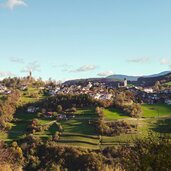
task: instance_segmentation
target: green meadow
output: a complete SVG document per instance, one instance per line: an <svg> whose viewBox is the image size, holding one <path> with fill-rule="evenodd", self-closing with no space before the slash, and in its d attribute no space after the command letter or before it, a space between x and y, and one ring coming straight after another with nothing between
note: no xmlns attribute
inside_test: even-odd
<svg viewBox="0 0 171 171"><path fill-rule="evenodd" d="M131 143L134 139L139 138L143 138L149 134L149 132L158 133L171 133L171 106L160 104L151 105L143 104L141 118L132 118L130 117L120 110L115 108L108 108L104 109L104 116L105 122L115 121L122 120L137 127L137 132L130 134L123 134L116 136L99 136L95 127L90 121L95 121L98 117L95 111L95 107L78 108L75 114L75 118L58 122L62 125L63 131L59 139L56 143L61 144L65 144L73 146L82 146L82 147L98 149L107 146L127 143ZM38 118L36 113L32 114L25 112L21 111L17 111L15 115L15 119L11 125L11 129L6 132L0 132L0 139L3 139L5 141L11 141L22 138L27 134L27 128L29 124L33 119L37 119L40 125L49 125L49 129L45 131L39 132L33 134L41 138L51 138L57 130L57 128L54 123L57 122L55 119L49 118ZM30 93L38 93L38 89L34 88L29 88L28 91L23 91L23 95L20 102L21 105L35 102L41 99L46 98L40 95L36 98L30 97Z"/></svg>

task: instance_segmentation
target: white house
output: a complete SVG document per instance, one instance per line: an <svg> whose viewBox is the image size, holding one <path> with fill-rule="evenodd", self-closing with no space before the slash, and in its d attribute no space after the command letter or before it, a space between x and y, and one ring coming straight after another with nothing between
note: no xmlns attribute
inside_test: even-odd
<svg viewBox="0 0 171 171"><path fill-rule="evenodd" d="M144 92L149 93L153 93L154 90L151 88L144 88Z"/></svg>
<svg viewBox="0 0 171 171"><path fill-rule="evenodd" d="M27 108L27 112L30 113L35 113L39 108L38 107L30 106Z"/></svg>
<svg viewBox="0 0 171 171"><path fill-rule="evenodd" d="M100 99L101 95L102 94L97 93L94 97L94 99Z"/></svg>
<svg viewBox="0 0 171 171"><path fill-rule="evenodd" d="M91 88L93 86L91 82L89 82L87 86L87 88Z"/></svg>
<svg viewBox="0 0 171 171"><path fill-rule="evenodd" d="M171 105L171 99L166 99L165 102L166 104Z"/></svg>

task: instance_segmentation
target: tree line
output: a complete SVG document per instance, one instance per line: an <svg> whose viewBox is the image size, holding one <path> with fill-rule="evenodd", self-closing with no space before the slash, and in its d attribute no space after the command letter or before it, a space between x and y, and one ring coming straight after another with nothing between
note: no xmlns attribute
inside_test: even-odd
<svg viewBox="0 0 171 171"><path fill-rule="evenodd" d="M167 137L161 136L157 136L150 135L146 138L142 140L135 140L133 144L128 145L116 146L107 147L102 149L97 150L68 146L64 145L60 145L54 141L50 140L44 141L36 136L30 135L25 138L12 143L11 145L4 145L2 142L0 146L0 152L4 155L0 155L0 168L4 166L8 166L8 170L12 170L16 167L20 168L20 170L45 171L50 171L48 170L57 171L118 171L148 171L146 170L155 171L167 171L170 169L171 159L171 140Z"/></svg>
<svg viewBox="0 0 171 171"><path fill-rule="evenodd" d="M10 129L10 124L8 124L12 121L17 108L17 105L19 101L20 97L21 96L19 91L16 90L14 91L4 99L0 101L0 129L2 130L6 130Z"/></svg>

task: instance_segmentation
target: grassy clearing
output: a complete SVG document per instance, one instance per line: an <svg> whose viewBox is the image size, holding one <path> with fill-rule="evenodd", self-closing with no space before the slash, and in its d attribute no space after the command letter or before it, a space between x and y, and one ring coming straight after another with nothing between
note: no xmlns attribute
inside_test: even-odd
<svg viewBox="0 0 171 171"><path fill-rule="evenodd" d="M63 144L61 143L65 144L79 146L91 148L99 148L99 137L97 135L91 136L83 134L72 133L68 134L65 133L61 135L59 140L58 143Z"/></svg>
<svg viewBox="0 0 171 171"><path fill-rule="evenodd" d="M78 108L76 112L74 113L76 114L89 115L89 114L93 115L97 114L95 112L95 108L93 107L89 107L85 108Z"/></svg>
<svg viewBox="0 0 171 171"><path fill-rule="evenodd" d="M74 134L69 136L63 135L61 136L59 142L72 142L83 143L87 143L93 145L98 145L99 141L99 139L98 138L94 139L96 138L87 137L79 135L74 135Z"/></svg>
<svg viewBox="0 0 171 171"><path fill-rule="evenodd" d="M145 117L156 117L167 116L171 116L171 106L163 104L156 104L152 105L146 104L144 105L142 105L142 109L143 111L142 116Z"/></svg>
<svg viewBox="0 0 171 171"><path fill-rule="evenodd" d="M130 117L128 116L123 113L118 109L114 108L107 108L109 109L104 109L104 115L106 120L113 120L126 118Z"/></svg>
<svg viewBox="0 0 171 171"><path fill-rule="evenodd" d="M88 120L82 119L81 120L79 116L79 119L76 118L71 120L66 121L62 121L61 123L63 127L64 131L62 134L62 135L59 140L59 144L60 143L71 145L86 147L91 148L98 148L99 140L98 136L97 136L95 128L91 125L89 125ZM82 116L83 118L85 117L83 116Z"/></svg>
<svg viewBox="0 0 171 171"><path fill-rule="evenodd" d="M88 107L86 108L81 108L77 109L77 110L74 114L78 115L76 116L78 120L79 119L84 120L82 119L87 120L97 119L98 116L97 115L95 112L95 108L93 107Z"/></svg>
<svg viewBox="0 0 171 171"><path fill-rule="evenodd" d="M171 118L159 118L161 119L157 119L154 123L152 128L151 126L151 130L152 130L158 133L169 133L170 135L171 131Z"/></svg>
<svg viewBox="0 0 171 171"><path fill-rule="evenodd" d="M79 134L92 135L96 135L96 132L94 127L88 124L88 120L84 120L83 118L83 120L79 119L80 120L72 119L74 120L62 121L61 123L63 127L64 131L64 133L75 133Z"/></svg>
<svg viewBox="0 0 171 171"><path fill-rule="evenodd" d="M88 142L83 143L85 142L72 142L68 141L68 142L63 143L65 142L57 142L58 145L63 145L76 147L79 148L77 147L92 149L98 149L101 147L98 145L94 145L86 143Z"/></svg>
<svg viewBox="0 0 171 171"><path fill-rule="evenodd" d="M164 84L167 85L171 86L171 81L166 83Z"/></svg>
<svg viewBox="0 0 171 171"><path fill-rule="evenodd" d="M8 131L7 137L10 141L22 138L27 132L27 128L31 120L35 119L39 120L38 121L41 125L45 125L51 123L53 120L49 118L45 119L43 119L37 118L36 114L32 114L25 112L17 112L15 115L15 117L16 121L12 124L12 128ZM46 132L42 132L38 133L38 135L42 135L45 136L45 134L51 134L52 136L52 130L50 130Z"/></svg>
<svg viewBox="0 0 171 171"><path fill-rule="evenodd" d="M38 101L47 97L47 96L42 95L44 94L39 94L39 89L35 88L29 87L27 91L22 91L22 96L20 101L20 105L22 105L30 103L34 103ZM36 98L30 97L31 94L38 94L38 97Z"/></svg>
<svg viewBox="0 0 171 171"><path fill-rule="evenodd" d="M102 136L102 145L110 145L114 144L112 145L116 144L125 143L130 143L134 141L137 137L137 135L135 134L122 134L118 136L110 136L112 137L108 136Z"/></svg>
<svg viewBox="0 0 171 171"><path fill-rule="evenodd" d="M119 120L123 120L133 125L138 125L138 129L137 133L133 134L122 134L118 136L102 136L102 143L103 144L99 145L99 137L94 127L88 122L97 118L94 107L79 109L77 110L75 118L70 120L65 120L60 122L64 130L57 143L59 144L75 146L79 146L87 148L99 149L99 148L107 146L120 144L125 143L130 143L137 138L142 138L147 136L150 131L157 133L171 133L171 106L159 104L155 105L142 105L143 112L142 116L145 118L135 119L130 117L121 112L120 110L113 108L104 109L104 113L106 121ZM53 123L54 119L48 118L37 118L37 114L30 114L26 112L17 112L15 115L16 121L12 125L11 130L7 133L0 133L0 139L5 139L6 141L10 141L21 138L27 133L27 127L31 120L37 119L41 125L52 124L48 130L40 132L35 133L35 135L46 139L53 135L57 131L57 127Z"/></svg>

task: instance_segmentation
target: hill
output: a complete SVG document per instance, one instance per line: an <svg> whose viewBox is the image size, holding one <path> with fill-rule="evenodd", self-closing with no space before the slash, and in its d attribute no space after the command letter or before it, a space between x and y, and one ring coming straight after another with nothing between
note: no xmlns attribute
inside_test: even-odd
<svg viewBox="0 0 171 171"><path fill-rule="evenodd" d="M130 81L137 81L139 77L140 78L143 77L144 78L155 77L167 75L169 73L171 73L171 71L163 71L163 72L156 74L149 75L143 76L131 76L119 74L108 76L107 78L120 80L124 80L124 78L125 78Z"/></svg>
<svg viewBox="0 0 171 171"><path fill-rule="evenodd" d="M137 76L119 75L112 75L105 78L93 78L81 79L71 80L64 82L64 85L82 84L83 85L88 84L86 83L91 82L96 83L94 82L105 83L107 85L115 85L115 86L122 82L123 82L124 78L125 78L129 81L128 83L140 86L154 86L156 82L156 81L160 81L162 83L166 83L171 81L171 71L166 71L156 74L144 76Z"/></svg>
<svg viewBox="0 0 171 171"><path fill-rule="evenodd" d="M83 84L81 85L86 84L89 82L91 82L95 83L96 82L110 84L108 85L113 84L117 84L121 82L123 81L121 81L116 79L110 78L89 78L85 79L81 79L71 80L64 82L64 85L67 85L80 84L78 85Z"/></svg>
<svg viewBox="0 0 171 171"><path fill-rule="evenodd" d="M136 80L140 77L138 76L131 76L119 74L117 75L112 75L107 77L107 78L120 80L124 80L126 78L127 80L134 81L138 81Z"/></svg>
<svg viewBox="0 0 171 171"><path fill-rule="evenodd" d="M138 86L143 86L147 87L150 86L154 86L157 81L158 81L163 84L171 81L171 72L165 75L163 75L152 77L142 77L138 78L138 79L135 84L140 85Z"/></svg>

